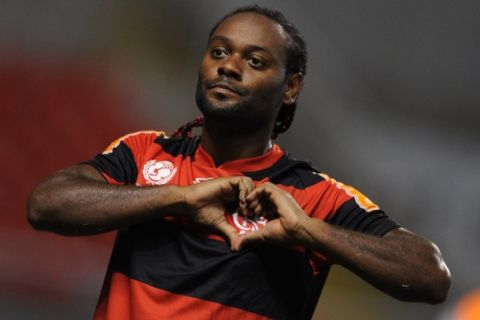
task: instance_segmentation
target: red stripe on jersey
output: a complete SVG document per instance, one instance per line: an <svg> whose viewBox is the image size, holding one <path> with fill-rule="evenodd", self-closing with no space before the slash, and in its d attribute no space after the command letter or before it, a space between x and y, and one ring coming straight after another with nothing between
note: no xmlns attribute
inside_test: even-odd
<svg viewBox="0 0 480 320"><path fill-rule="evenodd" d="M109 184L118 185L122 185L123 183L118 181L111 177L107 174L103 172L101 173L102 175L108 183Z"/></svg>
<svg viewBox="0 0 480 320"><path fill-rule="evenodd" d="M323 220L327 220L332 215L346 202L352 197L343 190L338 188L329 181L326 180L306 188L305 192L307 196L307 205L303 207L304 211L314 218L317 218Z"/></svg>
<svg viewBox="0 0 480 320"><path fill-rule="evenodd" d="M146 284L137 280L128 277L120 273L114 272L104 288L105 291L109 289L109 292L103 292L96 310L94 317L95 320L130 320L137 319L146 320L169 319L189 320L192 319L198 320L203 319L232 319L255 320L267 319L266 317L247 311L218 303L172 293Z"/></svg>
<svg viewBox="0 0 480 320"><path fill-rule="evenodd" d="M299 189L294 186L284 186L280 184L276 186L291 194L307 215L313 218L317 218L321 220L325 220L334 213L347 201L352 198L352 197L343 190L338 188L329 181L325 180L303 189Z"/></svg>
<svg viewBox="0 0 480 320"><path fill-rule="evenodd" d="M135 160L138 164L142 159L139 157L144 154L147 149L153 142L157 137L161 136L165 136L165 132L159 131L148 130L146 131L140 131L133 133L128 134L121 137L110 144L102 153L105 154L111 153L115 147L116 147L122 142L126 143L131 150L133 155L135 156Z"/></svg>
<svg viewBox="0 0 480 320"><path fill-rule="evenodd" d="M201 144L197 148L195 155L195 159L196 163L200 165L217 169L231 170L239 172L248 172L255 171L270 167L275 163L283 156L285 152L278 145L274 144L271 149L267 152L261 155L256 157L239 159L226 161L221 164L217 166L212 158L203 148Z"/></svg>

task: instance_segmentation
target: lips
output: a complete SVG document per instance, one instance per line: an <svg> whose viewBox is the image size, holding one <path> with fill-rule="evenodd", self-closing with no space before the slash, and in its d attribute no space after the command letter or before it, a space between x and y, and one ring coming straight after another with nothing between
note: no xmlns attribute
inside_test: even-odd
<svg viewBox="0 0 480 320"><path fill-rule="evenodd" d="M205 85L207 89L212 89L216 88L223 89L241 96L245 95L245 90L243 90L235 85L232 84L226 81L205 81Z"/></svg>
<svg viewBox="0 0 480 320"><path fill-rule="evenodd" d="M236 94L237 94L239 93L234 90L234 89L227 85L223 84L217 84L211 87L212 89L214 88L218 88L227 90Z"/></svg>

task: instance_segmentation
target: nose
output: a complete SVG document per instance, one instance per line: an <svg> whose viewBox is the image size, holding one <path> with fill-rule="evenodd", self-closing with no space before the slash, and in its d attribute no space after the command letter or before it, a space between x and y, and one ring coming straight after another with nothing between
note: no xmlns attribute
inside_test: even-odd
<svg viewBox="0 0 480 320"><path fill-rule="evenodd" d="M242 70L240 64L241 63L237 58L233 56L229 56L228 58L223 59L221 63L218 67L217 72L219 76L225 76L230 77L238 81L241 81L242 77Z"/></svg>

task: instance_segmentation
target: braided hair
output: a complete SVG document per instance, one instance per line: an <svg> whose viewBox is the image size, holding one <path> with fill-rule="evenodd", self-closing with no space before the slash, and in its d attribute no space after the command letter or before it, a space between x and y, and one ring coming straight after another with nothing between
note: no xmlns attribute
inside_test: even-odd
<svg viewBox="0 0 480 320"><path fill-rule="evenodd" d="M255 13L268 18L281 26L288 36L286 70L286 75L300 73L303 77L306 73L307 52L305 43L297 28L291 23L287 19L281 12L256 5L251 5L238 8L227 14L214 25L209 34L209 39L221 23L230 17L242 13ZM277 116L272 133L272 139L277 138L278 134L286 132L292 124L296 109L296 103L289 105L283 104ZM192 137L192 129L203 125L203 117L200 116L178 128L172 135L174 137Z"/></svg>
<svg viewBox="0 0 480 320"><path fill-rule="evenodd" d="M170 136L174 138L183 137L193 138L192 129L195 127L201 127L203 124L204 120L203 116L199 116L197 117L191 121L183 125L174 131Z"/></svg>

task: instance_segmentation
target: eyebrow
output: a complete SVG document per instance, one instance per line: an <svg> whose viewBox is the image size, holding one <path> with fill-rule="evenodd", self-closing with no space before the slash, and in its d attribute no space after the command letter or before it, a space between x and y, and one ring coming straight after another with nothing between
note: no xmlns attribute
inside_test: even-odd
<svg viewBox="0 0 480 320"><path fill-rule="evenodd" d="M229 45L231 44L231 40L228 38L224 36L219 35L215 35L211 37L208 42L209 46L213 41L221 41ZM261 51L269 54L273 56L273 55L270 50L267 49L263 47L256 45L246 45L247 49L250 51Z"/></svg>

